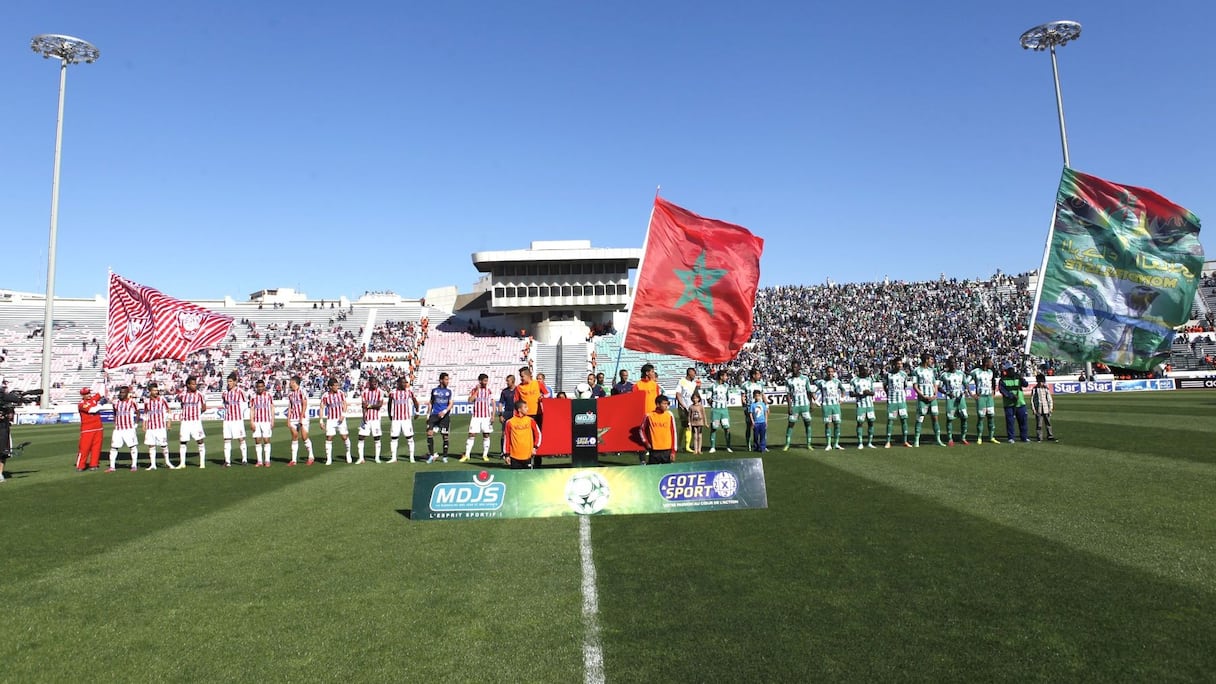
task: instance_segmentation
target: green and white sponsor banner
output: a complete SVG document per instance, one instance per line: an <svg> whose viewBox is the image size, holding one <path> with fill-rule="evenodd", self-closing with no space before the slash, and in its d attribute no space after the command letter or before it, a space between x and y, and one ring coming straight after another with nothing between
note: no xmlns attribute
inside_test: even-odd
<svg viewBox="0 0 1216 684"><path fill-rule="evenodd" d="M411 520L548 517L590 515L664 513L760 508L768 507L762 461L757 458L716 461L694 461L663 465L527 470L494 469L424 472L415 474Z"/></svg>

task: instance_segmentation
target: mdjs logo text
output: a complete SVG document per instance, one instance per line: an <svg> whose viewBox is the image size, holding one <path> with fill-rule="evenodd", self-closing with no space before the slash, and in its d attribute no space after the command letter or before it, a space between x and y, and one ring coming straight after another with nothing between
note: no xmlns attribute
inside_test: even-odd
<svg viewBox="0 0 1216 684"><path fill-rule="evenodd" d="M474 482L441 483L436 485L431 494L430 507L432 511L441 512L472 511L494 511L502 507L506 491L505 483L494 482L494 476L485 471L476 474Z"/></svg>

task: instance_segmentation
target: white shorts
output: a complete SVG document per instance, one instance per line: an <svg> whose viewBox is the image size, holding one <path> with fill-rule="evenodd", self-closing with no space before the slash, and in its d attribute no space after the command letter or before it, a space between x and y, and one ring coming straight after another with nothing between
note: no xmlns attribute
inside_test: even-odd
<svg viewBox="0 0 1216 684"><path fill-rule="evenodd" d="M231 421L225 420L223 423L223 439L227 440L236 439L244 439L246 436L244 421Z"/></svg>
<svg viewBox="0 0 1216 684"><path fill-rule="evenodd" d="M363 437L371 436L374 437L380 437L382 434L382 420L369 421L365 420L360 425L358 432L358 436Z"/></svg>
<svg viewBox="0 0 1216 684"><path fill-rule="evenodd" d="M114 430L112 434L111 448L116 449L125 447L130 448L136 448L138 444L136 429L132 429Z"/></svg>
<svg viewBox="0 0 1216 684"><path fill-rule="evenodd" d="M400 436L409 437L414 437L413 421L404 419L395 419L391 421L391 437L395 439Z"/></svg>
<svg viewBox="0 0 1216 684"><path fill-rule="evenodd" d="M288 420L288 426L298 431L308 432L310 425L310 419L306 417L299 420Z"/></svg>
<svg viewBox="0 0 1216 684"><path fill-rule="evenodd" d="M192 440L202 442L205 438L201 420L180 421L179 427L180 441L184 442Z"/></svg>
<svg viewBox="0 0 1216 684"><path fill-rule="evenodd" d="M469 430L469 434L489 434L493 433L493 419L489 417L474 417L470 419Z"/></svg>
<svg viewBox="0 0 1216 684"><path fill-rule="evenodd" d="M268 422L252 422L253 434L251 435L255 438L264 438L269 439L272 435L272 423Z"/></svg>
<svg viewBox="0 0 1216 684"><path fill-rule="evenodd" d="M163 447L167 446L167 431L164 427L159 429L154 429L146 430L144 444L151 446L159 446Z"/></svg>
<svg viewBox="0 0 1216 684"><path fill-rule="evenodd" d="M327 419L325 421L325 433L327 437L332 437L338 434L345 436L349 435L347 424L345 418L335 419Z"/></svg>

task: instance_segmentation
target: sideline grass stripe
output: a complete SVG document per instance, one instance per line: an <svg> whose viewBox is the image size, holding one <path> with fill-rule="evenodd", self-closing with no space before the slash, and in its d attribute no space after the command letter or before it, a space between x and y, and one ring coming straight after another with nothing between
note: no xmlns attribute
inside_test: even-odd
<svg viewBox="0 0 1216 684"><path fill-rule="evenodd" d="M584 684L604 684L605 676L599 619L599 604L596 573L592 552L591 531L591 518L584 516L579 516L579 542L582 579L584 638L583 646L584 676Z"/></svg>
<svg viewBox="0 0 1216 684"><path fill-rule="evenodd" d="M172 507L141 507L149 522L148 534L112 544L103 552L85 557L63 554L56 566L30 579L6 582L0 592L10 630L0 647L7 677L23 681L150 680L265 680L269 681L364 680L565 681L582 667L580 646L557 636L581 632L579 569L568 544L574 521L567 519L415 525L395 510L409 505L409 469L344 465L327 470L326 476L300 481L286 468L259 474L285 478L291 484L166 528L155 527L152 519L175 515ZM93 529L102 538L109 533L103 508ZM540 651L532 648L537 639L548 645ZM115 508L131 503L114 500Z"/></svg>
<svg viewBox="0 0 1216 684"><path fill-rule="evenodd" d="M938 447L901 451L902 458L815 455L811 457L828 466L925 498L956 510L1153 573L1171 581L1186 583L1216 593L1216 496L1216 467L1203 474L1157 470L1157 477L1144 477L1142 468L1075 454L1062 445L1023 445L945 449Z"/></svg>
<svg viewBox="0 0 1216 684"><path fill-rule="evenodd" d="M653 525L615 517L594 520L606 667L620 681L732 681L913 680L926 681L1194 680L1206 678L1216 663L1209 636L1216 631L1216 596L962 512L810 459L777 456L765 459L770 509L665 517Z"/></svg>

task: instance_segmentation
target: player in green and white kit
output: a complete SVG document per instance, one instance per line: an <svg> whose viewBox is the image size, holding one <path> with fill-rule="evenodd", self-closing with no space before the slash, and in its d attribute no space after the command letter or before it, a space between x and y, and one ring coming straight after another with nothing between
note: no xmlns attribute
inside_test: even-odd
<svg viewBox="0 0 1216 684"><path fill-rule="evenodd" d="M928 353L922 353L920 365L913 369L913 391L917 398L917 415L914 446L919 447L923 421L926 415L930 416L938 446L945 446L941 439L940 426L938 421L939 407L937 403L938 383L936 370L932 365L932 356Z"/></svg>
<svg viewBox="0 0 1216 684"><path fill-rule="evenodd" d="M908 380L908 375L903 369L903 364L901 360L897 359L892 362L890 371L886 374L884 381L887 403L886 442L884 448L891 448L892 426L894 418L898 417L901 427L901 439L904 447L911 447L908 438L908 434L906 396Z"/></svg>
<svg viewBox="0 0 1216 684"><path fill-rule="evenodd" d="M856 414L858 449L871 448L876 448L873 443L874 433L874 427L876 420L874 398L874 388L877 382L869 373L868 368L863 365L858 367L857 372L852 381L852 395L855 399L856 405ZM868 439L863 440L863 424L867 426L867 433Z"/></svg>
<svg viewBox="0 0 1216 684"><path fill-rule="evenodd" d="M753 368L750 372L750 379L744 382L742 386L743 390L743 403L744 407L747 450L752 451L754 442L752 414L746 408L751 402L755 392L760 390L762 397L764 394L764 384L761 378L761 374L758 368Z"/></svg>
<svg viewBox="0 0 1216 684"><path fill-rule="evenodd" d="M710 425L711 429L709 453L716 453L716 437L719 427L723 430L725 438L725 448L727 452L732 452L730 438L729 401L730 386L727 380L727 371L719 370L715 377L715 381L710 390Z"/></svg>
<svg viewBox="0 0 1216 684"><path fill-rule="evenodd" d="M816 381L815 385L818 391L818 400L822 408L827 440L826 449L844 449L840 444L841 422L841 409L840 404L843 392L842 384L836 377L834 367L828 366L826 370L824 379Z"/></svg>
<svg viewBox="0 0 1216 684"><path fill-rule="evenodd" d="M993 360L985 357L980 366L971 371L970 377L975 386L974 394L977 402L977 444L982 444L985 418L987 419L989 443L1000 444L995 437L995 413L994 402L996 379L996 373Z"/></svg>
<svg viewBox="0 0 1216 684"><path fill-rule="evenodd" d="M789 451L794 430L797 420L801 416L806 436L807 450L813 450L812 439L812 425L811 392L813 385L811 379L801 372L801 366L799 362L793 362L791 376L786 379L787 401L789 412L784 451Z"/></svg>
<svg viewBox="0 0 1216 684"><path fill-rule="evenodd" d="M969 444L966 437L967 433L968 420L966 396L967 392L967 375L962 371L957 369L955 359L952 357L947 359L945 371L940 376L942 392L945 396L946 408L947 446L954 446L953 431L953 426L956 416L961 416L961 441L964 446Z"/></svg>

